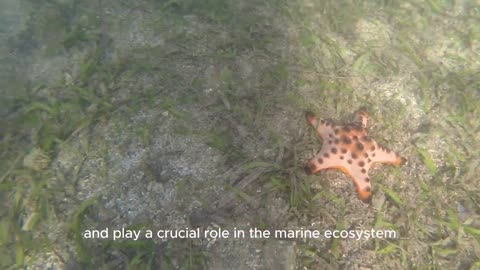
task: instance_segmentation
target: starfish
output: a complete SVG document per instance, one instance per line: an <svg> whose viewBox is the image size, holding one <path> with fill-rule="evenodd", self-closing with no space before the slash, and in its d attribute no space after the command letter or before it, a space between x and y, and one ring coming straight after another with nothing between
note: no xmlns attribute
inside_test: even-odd
<svg viewBox="0 0 480 270"><path fill-rule="evenodd" d="M372 195L369 174L369 170L375 162L400 166L407 160L391 150L380 145L367 135L367 129L368 113L363 107L356 112L354 123L338 126L330 120L324 120L318 121L314 114L310 112L306 112L306 118L308 123L315 128L318 134L323 141L321 150L317 153L315 157L306 164L305 171L309 174L316 173L325 169L338 169L351 177L356 187L358 193L359 199L366 203L370 203Z"/></svg>

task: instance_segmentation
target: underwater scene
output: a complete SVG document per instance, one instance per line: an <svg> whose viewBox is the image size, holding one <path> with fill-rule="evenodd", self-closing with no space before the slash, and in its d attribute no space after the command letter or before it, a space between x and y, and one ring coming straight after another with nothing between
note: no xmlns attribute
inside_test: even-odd
<svg viewBox="0 0 480 270"><path fill-rule="evenodd" d="M391 269L480 269L480 0L340 0L0 0L0 269L158 269L269 270L349 269L362 270Z"/></svg>

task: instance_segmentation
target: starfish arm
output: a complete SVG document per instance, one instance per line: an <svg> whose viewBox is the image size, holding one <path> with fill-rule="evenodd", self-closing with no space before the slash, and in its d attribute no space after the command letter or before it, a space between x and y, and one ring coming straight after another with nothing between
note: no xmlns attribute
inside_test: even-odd
<svg viewBox="0 0 480 270"><path fill-rule="evenodd" d="M369 167L362 168L357 166L353 167L351 167L350 170L348 174L351 178L356 188L358 195L359 199L363 201L365 203L371 203L372 194L371 189L371 184L368 172Z"/></svg>
<svg viewBox="0 0 480 270"><path fill-rule="evenodd" d="M366 163L364 159L358 158L355 160L347 159L340 159L341 155L337 155L329 153L323 151L316 155L314 159L310 160L307 164L305 169L307 174L316 173L326 169L337 169L341 171L350 176L356 188L359 197L363 202L368 203L371 201L371 188L370 179L368 173L369 167L370 169L370 164Z"/></svg>
<svg viewBox="0 0 480 270"><path fill-rule="evenodd" d="M361 123L363 127L363 128L367 128L368 120L368 113L365 108L360 108L355 114L355 121Z"/></svg>
<svg viewBox="0 0 480 270"><path fill-rule="evenodd" d="M363 155L357 152L355 155L351 153L351 158L347 158L347 169L346 173L350 176L356 188L358 195L359 199L366 203L370 203L372 195L371 190L371 186L369 174L369 170L372 164L367 155L363 151Z"/></svg>
<svg viewBox="0 0 480 270"><path fill-rule="evenodd" d="M320 122L312 112L306 112L305 116L307 121L310 125L316 129L318 135L325 141L328 137L329 136L333 136L335 124L331 121L327 120L321 120Z"/></svg>
<svg viewBox="0 0 480 270"><path fill-rule="evenodd" d="M399 166L405 163L406 159L389 149L380 145L376 144L376 148L371 155L372 161L376 163L380 163L389 164L397 166Z"/></svg>
<svg viewBox="0 0 480 270"><path fill-rule="evenodd" d="M326 151L322 150L311 160L307 164L305 169L308 174L313 174L325 169L339 169L344 172L347 172L347 163L339 158L339 156Z"/></svg>

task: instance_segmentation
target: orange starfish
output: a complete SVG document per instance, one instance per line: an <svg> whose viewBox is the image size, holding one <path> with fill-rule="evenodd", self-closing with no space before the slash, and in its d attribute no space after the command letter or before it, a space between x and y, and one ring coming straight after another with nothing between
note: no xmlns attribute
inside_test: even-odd
<svg viewBox="0 0 480 270"><path fill-rule="evenodd" d="M384 163L398 166L403 164L406 160L394 152L380 145L367 135L367 128L368 114L366 110L362 108L355 113L355 122L347 125L337 126L330 120L324 120L318 121L314 114L310 112L306 113L307 122L314 127L323 141L322 147L315 157L306 164L305 171L309 174L316 173L322 170L331 168L340 170L351 177L356 187L359 198L364 202L371 203L371 185L368 173L373 163Z"/></svg>

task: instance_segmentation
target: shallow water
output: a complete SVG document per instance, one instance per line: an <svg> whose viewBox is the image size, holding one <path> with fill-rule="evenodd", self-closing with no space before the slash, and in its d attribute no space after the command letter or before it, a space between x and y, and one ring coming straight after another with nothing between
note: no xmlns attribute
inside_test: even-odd
<svg viewBox="0 0 480 270"><path fill-rule="evenodd" d="M407 1L396 3L389 1L256 1L76 1L72 0L16 1L3 0L0 4L1 97L0 102L1 128L0 196L2 203L0 231L1 268L16 267L71 269L107 267L145 269L339 269L432 268L441 269L474 269L480 265L478 245L480 223L478 186L480 131L479 53L480 7L476 1ZM402 167L379 166L371 172L373 200L370 206L359 201L349 177L334 169L309 176L302 169L322 144L304 120L304 111L313 111L319 118L332 119L338 124L352 122L355 110L365 106L369 113L369 135L407 159ZM152 231L188 228L232 232L225 240L208 237L197 239L84 239L84 230L121 229ZM233 238L233 231L255 229L265 232L288 229L326 231L394 230L399 238L362 239L338 238L281 239L273 237Z"/></svg>

